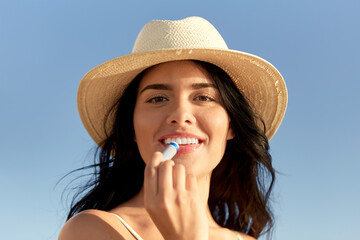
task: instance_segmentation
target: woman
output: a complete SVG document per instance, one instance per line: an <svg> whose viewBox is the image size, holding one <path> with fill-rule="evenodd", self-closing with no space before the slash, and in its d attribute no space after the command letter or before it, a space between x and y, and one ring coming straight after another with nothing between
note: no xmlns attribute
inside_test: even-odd
<svg viewBox="0 0 360 240"><path fill-rule="evenodd" d="M78 107L81 118L88 132L99 146L98 162L93 166L96 170L93 184L88 185L89 191L72 206L66 223L59 236L59 240L80 239L176 239L253 239L270 230L273 222L268 202L275 175L271 163L268 141L279 127L285 112L287 101L286 86L279 72L265 60L249 54L228 49L220 34L210 23L200 17L191 17L177 21L152 21L145 25L135 43L132 54L111 60L91 70L81 81L78 92ZM181 146L172 160L162 162L162 151L170 141L176 141Z"/></svg>

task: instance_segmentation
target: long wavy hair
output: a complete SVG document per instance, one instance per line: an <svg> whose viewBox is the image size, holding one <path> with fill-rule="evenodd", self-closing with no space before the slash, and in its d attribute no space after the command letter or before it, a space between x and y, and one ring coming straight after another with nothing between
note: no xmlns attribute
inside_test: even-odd
<svg viewBox="0 0 360 240"><path fill-rule="evenodd" d="M269 150L268 140L265 134L265 124L253 110L248 101L235 85L227 73L215 65L205 62L192 60L205 70L215 83L221 96L223 104L231 120L230 124L235 136L232 140L228 140L225 152L221 161L213 171L211 178L208 205L215 221L221 226L250 235L257 238L262 234L270 231L273 225L273 217L269 202L275 178L275 171L272 166L272 160ZM68 215L68 220L77 213L87 209L110 210L134 197L140 190L143 184L145 164L141 157L134 139L133 115L135 106L138 87L146 69L136 77L127 87L122 96L116 103L107 116L115 115L112 131L107 136L95 153L95 164L85 167L94 169L93 178L74 195Z"/></svg>

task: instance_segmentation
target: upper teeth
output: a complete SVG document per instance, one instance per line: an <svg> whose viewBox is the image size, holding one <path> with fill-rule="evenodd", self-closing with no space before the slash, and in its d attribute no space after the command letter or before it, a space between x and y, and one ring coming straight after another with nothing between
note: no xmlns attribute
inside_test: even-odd
<svg viewBox="0 0 360 240"><path fill-rule="evenodd" d="M195 138L168 138L164 140L165 145L166 144L170 144L171 142L175 142L180 145L181 144L198 144L199 142L199 140Z"/></svg>

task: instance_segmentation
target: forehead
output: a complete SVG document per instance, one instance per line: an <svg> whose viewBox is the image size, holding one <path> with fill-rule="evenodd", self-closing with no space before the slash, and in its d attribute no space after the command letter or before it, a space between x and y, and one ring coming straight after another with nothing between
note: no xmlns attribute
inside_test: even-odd
<svg viewBox="0 0 360 240"><path fill-rule="evenodd" d="M185 83L188 81L193 82L197 82L212 83L213 81L206 70L198 64L192 61L171 61L173 62L168 62L156 65L157 66L152 67L146 71L140 83L140 87L146 84L159 83L169 84L174 83Z"/></svg>

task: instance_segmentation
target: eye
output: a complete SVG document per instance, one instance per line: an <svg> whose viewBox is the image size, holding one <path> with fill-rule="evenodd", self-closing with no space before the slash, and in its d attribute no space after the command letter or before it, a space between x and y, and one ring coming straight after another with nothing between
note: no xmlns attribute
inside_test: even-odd
<svg viewBox="0 0 360 240"><path fill-rule="evenodd" d="M198 96L193 99L196 101L215 101L215 99L209 96L203 95L199 96Z"/></svg>
<svg viewBox="0 0 360 240"><path fill-rule="evenodd" d="M148 103L156 103L154 104L158 103L161 103L167 101L168 101L168 99L162 96L155 96L157 97L153 97L146 101Z"/></svg>

